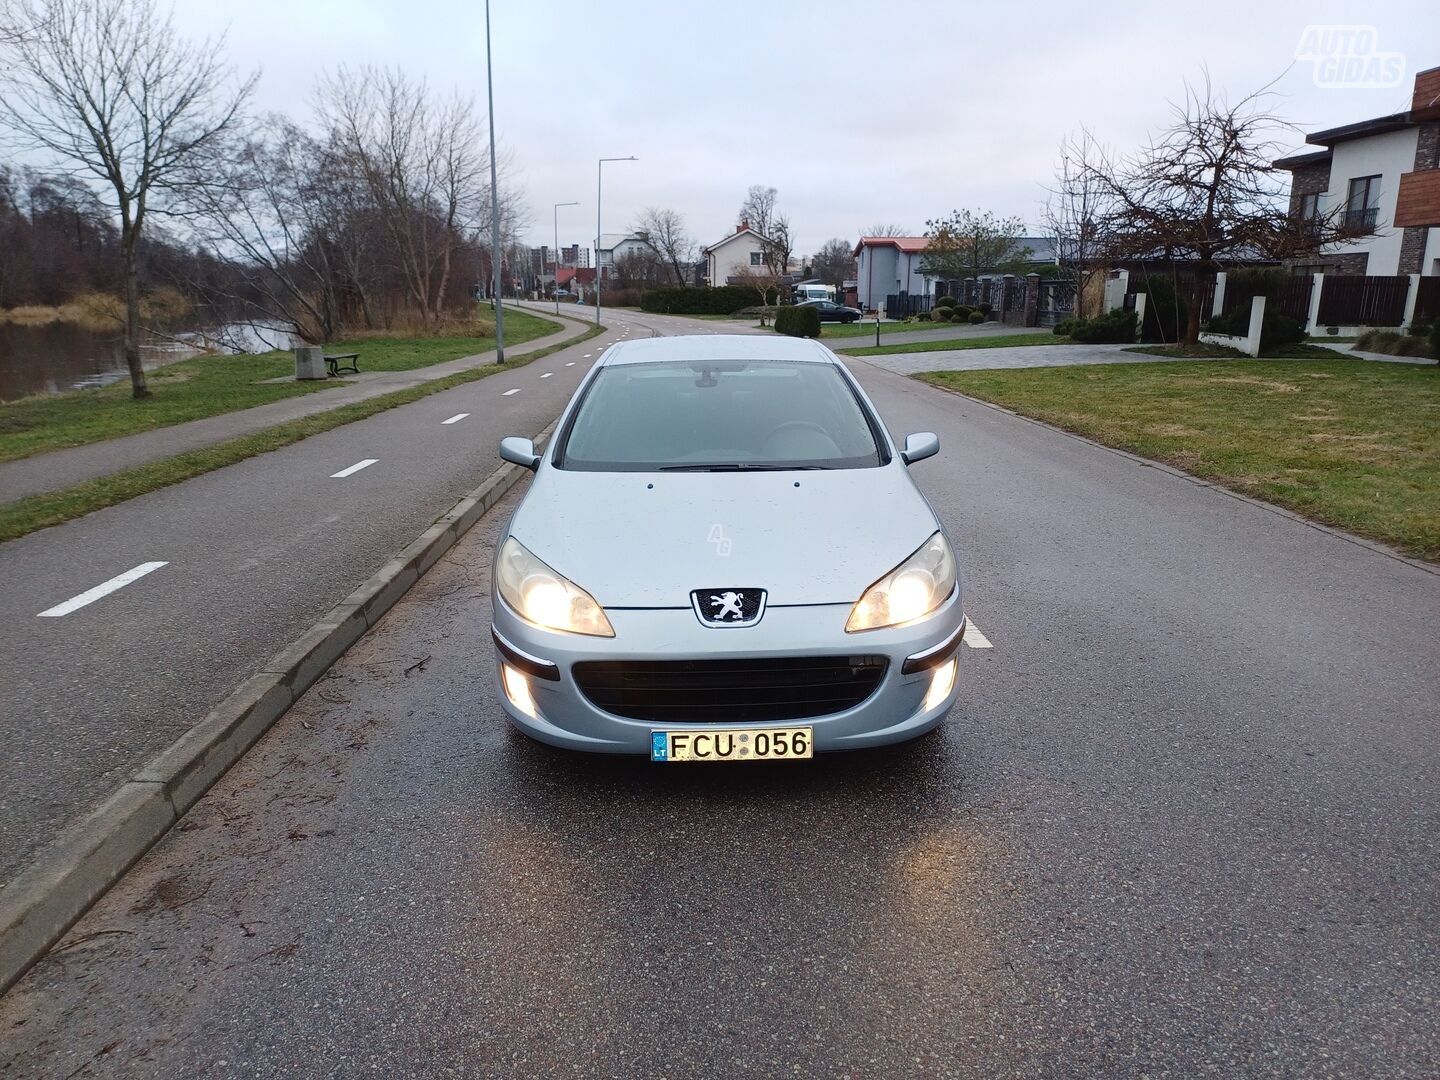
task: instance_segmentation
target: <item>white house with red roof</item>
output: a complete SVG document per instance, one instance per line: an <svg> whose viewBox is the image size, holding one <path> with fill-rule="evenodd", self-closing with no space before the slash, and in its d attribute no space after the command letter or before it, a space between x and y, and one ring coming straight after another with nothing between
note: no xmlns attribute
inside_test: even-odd
<svg viewBox="0 0 1440 1080"><path fill-rule="evenodd" d="M930 282L922 273L922 254L928 242L927 236L913 237L861 237L854 252L858 262L857 283L858 303L862 310L883 308L888 295L904 292L913 295L927 295L931 289Z"/></svg>

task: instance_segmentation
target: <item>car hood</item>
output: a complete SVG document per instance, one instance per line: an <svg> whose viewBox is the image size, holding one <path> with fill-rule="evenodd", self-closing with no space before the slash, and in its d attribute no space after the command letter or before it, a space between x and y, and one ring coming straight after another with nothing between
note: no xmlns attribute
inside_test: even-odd
<svg viewBox="0 0 1440 1080"><path fill-rule="evenodd" d="M886 467L854 470L735 473L600 473L542 469L512 520L509 532L543 561L590 593L602 607L688 608L692 589L766 588L768 605L853 604L867 587L914 551L939 527L929 506L898 462Z"/></svg>

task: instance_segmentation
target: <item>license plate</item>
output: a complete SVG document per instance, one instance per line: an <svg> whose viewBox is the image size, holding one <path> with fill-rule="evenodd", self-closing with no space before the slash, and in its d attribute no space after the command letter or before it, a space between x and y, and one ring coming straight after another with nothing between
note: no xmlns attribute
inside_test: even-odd
<svg viewBox="0 0 1440 1080"><path fill-rule="evenodd" d="M755 760L785 760L813 758L813 728L801 727L652 732L651 759L657 762L733 762Z"/></svg>

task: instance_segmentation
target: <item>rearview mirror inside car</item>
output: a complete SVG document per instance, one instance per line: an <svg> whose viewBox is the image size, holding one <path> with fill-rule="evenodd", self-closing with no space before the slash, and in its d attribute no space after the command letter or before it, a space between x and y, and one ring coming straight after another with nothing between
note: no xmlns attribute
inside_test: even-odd
<svg viewBox="0 0 1440 1080"><path fill-rule="evenodd" d="M937 435L931 432L919 432L907 435L901 455L902 459L907 466L935 455L939 450L939 441Z"/></svg>
<svg viewBox="0 0 1440 1080"><path fill-rule="evenodd" d="M540 459L532 440L520 437L506 437L500 441L500 456L502 460L516 464L528 469L537 470Z"/></svg>

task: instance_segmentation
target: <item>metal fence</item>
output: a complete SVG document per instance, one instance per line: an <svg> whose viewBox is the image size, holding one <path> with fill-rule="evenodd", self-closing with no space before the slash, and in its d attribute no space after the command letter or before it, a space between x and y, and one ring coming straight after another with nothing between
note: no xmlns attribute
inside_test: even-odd
<svg viewBox="0 0 1440 1080"><path fill-rule="evenodd" d="M1052 327L1065 319L1072 317L1075 312L1076 286L1072 282L1046 281L1041 283L1036 318L1036 325L1042 327Z"/></svg>
<svg viewBox="0 0 1440 1080"><path fill-rule="evenodd" d="M1324 280L1319 306L1318 323L1325 326L1370 326L1381 327L1398 326L1403 320L1409 285L1408 276L1369 276L1327 275Z"/></svg>
<svg viewBox="0 0 1440 1080"><path fill-rule="evenodd" d="M925 295L910 294L902 292L898 294L888 294L885 302L885 314L888 319L902 319L909 316L929 313L932 306L932 298Z"/></svg>

